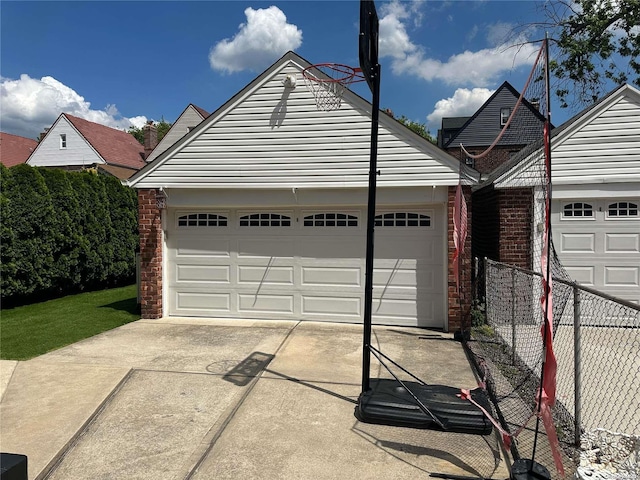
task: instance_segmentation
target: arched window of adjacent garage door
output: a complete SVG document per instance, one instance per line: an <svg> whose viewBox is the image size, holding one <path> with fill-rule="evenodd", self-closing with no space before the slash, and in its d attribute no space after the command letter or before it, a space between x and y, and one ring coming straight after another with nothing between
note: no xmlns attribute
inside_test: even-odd
<svg viewBox="0 0 640 480"><path fill-rule="evenodd" d="M192 213L179 216L178 219L178 227L226 227L228 219L224 215L208 213Z"/></svg>
<svg viewBox="0 0 640 480"><path fill-rule="evenodd" d="M344 213L329 212L331 213L318 213L304 216L303 227L358 227L358 220L357 216Z"/></svg>
<svg viewBox="0 0 640 480"><path fill-rule="evenodd" d="M631 217L638 217L639 213L638 204L630 202L617 202L609 205L608 208L608 217L622 218Z"/></svg>
<svg viewBox="0 0 640 480"><path fill-rule="evenodd" d="M591 204L580 202L575 202L564 205L563 210L563 217L568 218L593 218L593 208Z"/></svg>
<svg viewBox="0 0 640 480"><path fill-rule="evenodd" d="M431 219L428 215L410 212L391 212L387 213L376 215L375 220L375 226L380 227L427 227L431 226Z"/></svg>
<svg viewBox="0 0 640 480"><path fill-rule="evenodd" d="M252 214L244 215L239 218L239 227L291 227L291 217L286 215L274 213L254 213Z"/></svg>

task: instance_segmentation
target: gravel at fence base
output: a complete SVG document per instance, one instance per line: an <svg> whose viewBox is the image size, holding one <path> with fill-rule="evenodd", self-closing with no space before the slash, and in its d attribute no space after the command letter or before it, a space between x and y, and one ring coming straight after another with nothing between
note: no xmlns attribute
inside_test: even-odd
<svg viewBox="0 0 640 480"><path fill-rule="evenodd" d="M635 480L640 478L640 436L623 434L602 429L597 429L593 431L584 433L581 438L580 464L575 475L580 479L599 480L609 479L622 480Z"/></svg>

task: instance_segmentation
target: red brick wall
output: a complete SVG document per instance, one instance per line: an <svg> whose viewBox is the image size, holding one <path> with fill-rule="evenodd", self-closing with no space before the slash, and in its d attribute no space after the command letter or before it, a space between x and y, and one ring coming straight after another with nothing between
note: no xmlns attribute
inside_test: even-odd
<svg viewBox="0 0 640 480"><path fill-rule="evenodd" d="M468 227L464 251L460 258L460 272L461 276L460 295L458 294L453 267L453 259L455 251L454 236L454 207L456 186L449 186L448 191L448 207L447 211L448 225L447 231L448 255L448 330L452 332L469 329L469 314L472 299L471 280L471 267L472 263L471 252L472 209L471 200L471 187L463 187L464 194L467 204L467 223Z"/></svg>
<svg viewBox="0 0 640 480"><path fill-rule="evenodd" d="M140 249L141 261L140 284L141 294L141 312L142 318L150 319L161 318L163 309L162 286L162 258L163 238L161 220L161 212L156 203L156 189L140 189L138 193Z"/></svg>
<svg viewBox="0 0 640 480"><path fill-rule="evenodd" d="M500 217L499 228L499 260L504 263L511 264L527 269L532 268L532 254L531 249L533 194L531 188L518 188L516 189L505 189L499 191L499 213Z"/></svg>

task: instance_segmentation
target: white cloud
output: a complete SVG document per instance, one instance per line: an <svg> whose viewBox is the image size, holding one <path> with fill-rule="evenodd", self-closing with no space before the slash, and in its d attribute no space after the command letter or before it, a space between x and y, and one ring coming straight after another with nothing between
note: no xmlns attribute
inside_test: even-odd
<svg viewBox="0 0 640 480"><path fill-rule="evenodd" d="M412 43L404 25L400 17L394 14L388 14L379 21L379 54L380 58L387 57L391 57L395 59L402 60L409 53L416 52L419 48Z"/></svg>
<svg viewBox="0 0 640 480"><path fill-rule="evenodd" d="M115 105L107 105L106 110L99 110L91 109L91 103L72 89L50 76L45 76L40 79L32 78L26 74L22 74L19 79L0 78L0 98L2 109L0 118L3 131L35 139L45 127L49 127L61 113L68 113L113 128L126 129L132 126L143 126L147 119L143 116L128 118L121 116Z"/></svg>
<svg viewBox="0 0 640 480"><path fill-rule="evenodd" d="M484 88L474 88L472 89L460 88L455 91L454 96L436 102L433 112L427 116L428 124L432 130L436 130L441 127L441 120L445 117L455 117L470 116L474 114L477 110L495 91Z"/></svg>
<svg viewBox="0 0 640 480"><path fill-rule="evenodd" d="M491 47L472 51L468 50L451 56L444 61L427 57L423 48L412 41L407 31L406 23L415 16L413 10L421 4L408 4L395 0L382 9L383 16L380 21L380 57L391 57L391 71L397 75L412 75L428 81L438 80L450 85L464 85L487 86L494 82L507 71L526 65L532 65L539 47L527 43L524 34L517 38L511 38L509 44L504 43L504 33L512 27L504 22L487 27L486 36ZM523 43L520 48L513 48L509 45Z"/></svg>
<svg viewBox="0 0 640 480"><path fill-rule="evenodd" d="M213 69L230 73L245 70L258 71L266 67L289 50L294 50L302 45L302 31L295 25L287 23L286 15L275 5L268 8L255 10L249 7L244 12L248 21L239 25L239 30L232 39L224 39L211 48L209 55L209 62Z"/></svg>

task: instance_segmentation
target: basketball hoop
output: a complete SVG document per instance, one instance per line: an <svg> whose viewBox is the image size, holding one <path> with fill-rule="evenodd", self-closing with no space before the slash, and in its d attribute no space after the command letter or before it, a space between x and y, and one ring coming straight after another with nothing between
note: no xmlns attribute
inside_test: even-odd
<svg viewBox="0 0 640 480"><path fill-rule="evenodd" d="M304 69L302 73L305 83L314 96L318 110L329 111L340 108L343 94L345 89L355 82L363 81L364 77L360 68L356 68L341 64L327 63L313 65Z"/></svg>

